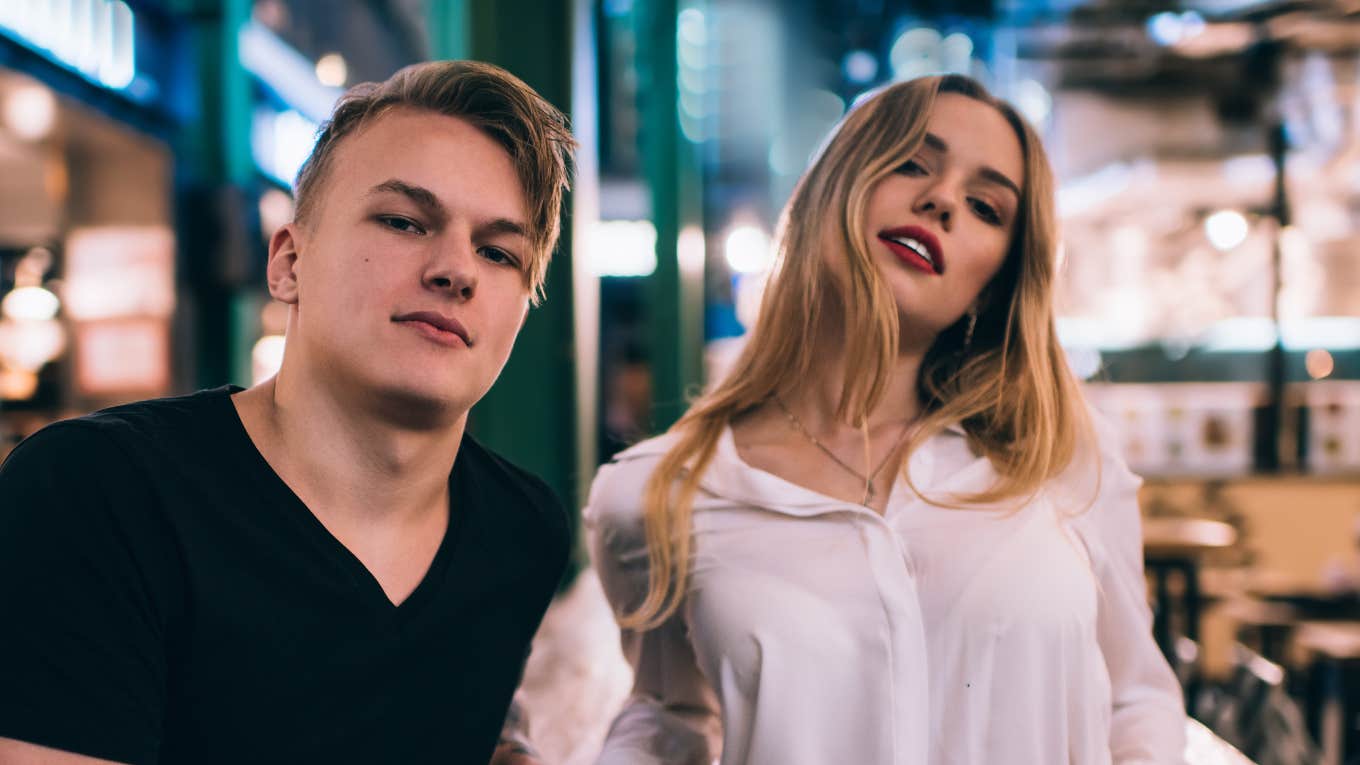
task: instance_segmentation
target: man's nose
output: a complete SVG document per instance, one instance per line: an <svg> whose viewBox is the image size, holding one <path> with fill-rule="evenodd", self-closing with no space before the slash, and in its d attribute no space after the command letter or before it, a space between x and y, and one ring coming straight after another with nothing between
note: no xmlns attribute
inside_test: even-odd
<svg viewBox="0 0 1360 765"><path fill-rule="evenodd" d="M422 275L422 283L429 289L448 293L464 301L471 299L475 294L478 281L477 254L471 240L461 239L460 240L440 246L430 259Z"/></svg>

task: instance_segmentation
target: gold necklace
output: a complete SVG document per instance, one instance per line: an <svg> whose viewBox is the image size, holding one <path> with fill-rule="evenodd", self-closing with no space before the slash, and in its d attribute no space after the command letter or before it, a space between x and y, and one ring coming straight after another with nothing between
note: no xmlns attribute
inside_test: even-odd
<svg viewBox="0 0 1360 765"><path fill-rule="evenodd" d="M784 402L780 396L774 396L775 400L793 428L844 470L865 483L865 492L860 504L867 506L876 495L874 480L903 442L909 432L912 421L908 421L903 425L902 432L876 468L867 477L842 460L810 432Z"/></svg>

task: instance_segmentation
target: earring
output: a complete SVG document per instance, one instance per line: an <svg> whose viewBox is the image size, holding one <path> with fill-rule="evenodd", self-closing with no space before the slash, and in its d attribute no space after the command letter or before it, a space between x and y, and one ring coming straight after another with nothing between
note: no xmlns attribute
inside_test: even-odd
<svg viewBox="0 0 1360 765"><path fill-rule="evenodd" d="M962 350L966 352L969 348L973 339L978 317L977 310L974 308L967 313L967 322Z"/></svg>

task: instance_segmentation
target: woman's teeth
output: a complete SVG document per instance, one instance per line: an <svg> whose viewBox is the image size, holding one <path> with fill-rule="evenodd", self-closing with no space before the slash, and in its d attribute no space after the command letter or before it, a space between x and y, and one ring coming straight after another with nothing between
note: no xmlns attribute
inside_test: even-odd
<svg viewBox="0 0 1360 765"><path fill-rule="evenodd" d="M892 238L891 240L895 242L911 249L933 267L935 265L927 247L923 243L911 238Z"/></svg>

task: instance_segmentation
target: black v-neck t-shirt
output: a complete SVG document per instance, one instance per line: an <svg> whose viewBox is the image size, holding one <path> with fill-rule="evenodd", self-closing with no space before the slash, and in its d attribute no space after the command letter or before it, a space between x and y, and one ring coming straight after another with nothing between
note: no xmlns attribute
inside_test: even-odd
<svg viewBox="0 0 1360 765"><path fill-rule="evenodd" d="M365 566L327 530L269 466L245 432L226 387L185 396L130 404L49 426L19 445L0 469L0 736L128 763L488 763L535 632L565 567L570 542L565 512L546 485L464 436L450 476L450 523L428 572L408 598L395 607Z"/></svg>

